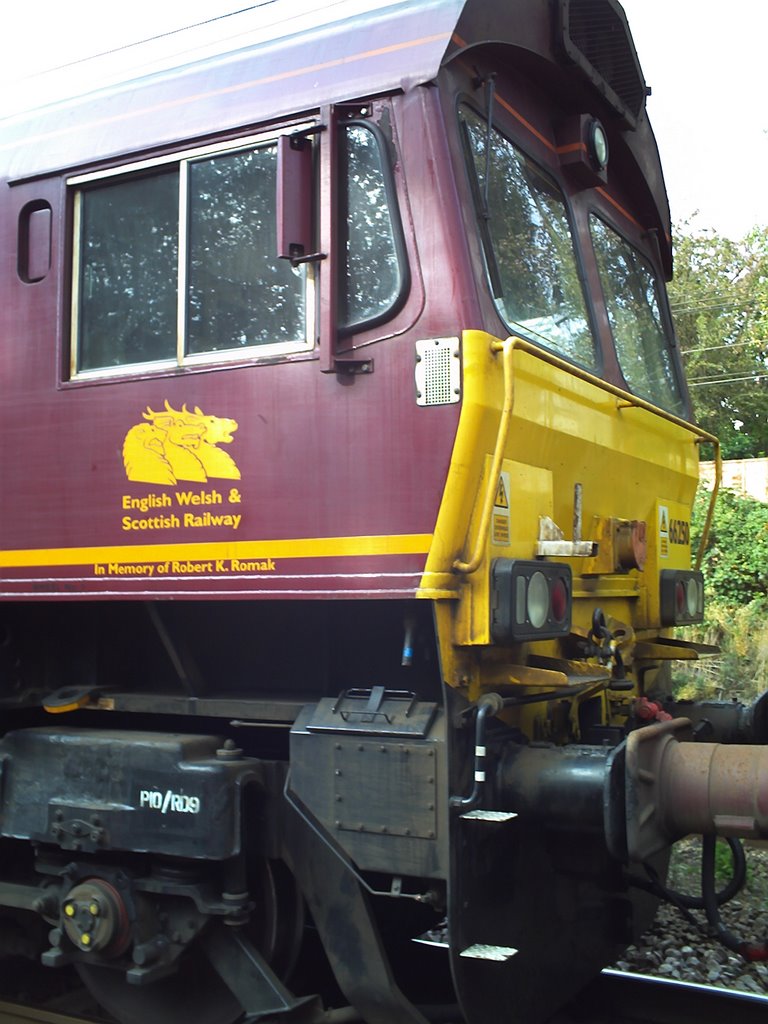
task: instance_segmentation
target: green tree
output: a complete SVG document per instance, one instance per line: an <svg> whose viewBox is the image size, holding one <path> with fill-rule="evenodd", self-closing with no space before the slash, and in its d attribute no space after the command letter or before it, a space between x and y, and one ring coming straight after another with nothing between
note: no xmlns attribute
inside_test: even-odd
<svg viewBox="0 0 768 1024"><path fill-rule="evenodd" d="M721 654L718 658L678 664L674 672L677 696L698 699L737 698L748 703L768 687L768 505L724 489L719 494L708 544L701 563L705 578L705 620L703 625L685 628L689 638L720 646ZM711 493L702 487L695 503L692 527L692 540L695 551L698 547Z"/></svg>
<svg viewBox="0 0 768 1024"><path fill-rule="evenodd" d="M738 243L709 231L694 231L689 223L680 229L675 245L675 275L668 291L677 334L684 357L694 411L701 426L720 437L725 458L756 457L768 454L768 228L756 228Z"/></svg>
<svg viewBox="0 0 768 1024"><path fill-rule="evenodd" d="M705 575L707 599L734 607L744 606L757 599L768 600L768 506L752 498L723 489L719 493L707 547L702 560L702 569ZM693 522L693 545L697 548L711 493L701 487L695 503Z"/></svg>

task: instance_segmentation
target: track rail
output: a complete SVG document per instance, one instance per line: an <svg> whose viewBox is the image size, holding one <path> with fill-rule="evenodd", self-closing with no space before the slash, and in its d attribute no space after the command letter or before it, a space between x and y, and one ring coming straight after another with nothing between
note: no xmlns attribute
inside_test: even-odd
<svg viewBox="0 0 768 1024"><path fill-rule="evenodd" d="M731 990L610 970L605 970L574 1002L567 1015L556 1017L552 1024L570 1024L578 1020L581 1024L720 1024L733 1020L743 1024L765 1024L768 1019L768 997Z"/></svg>
<svg viewBox="0 0 768 1024"><path fill-rule="evenodd" d="M101 1024L106 1019L90 1016L73 1016L67 1013L49 1010L12 1003L4 1000L0 1000L0 1024Z"/></svg>
<svg viewBox="0 0 768 1024"><path fill-rule="evenodd" d="M606 970L565 1010L558 1013L548 1024L721 1024L734 1019L740 1024L765 1024L768 1019L768 995L764 996L689 983ZM56 1010L34 1008L0 1000L0 1024L103 1024L106 1018L90 1015L74 1015ZM353 1018L347 1011L335 1012L328 1019L346 1019L352 1024Z"/></svg>

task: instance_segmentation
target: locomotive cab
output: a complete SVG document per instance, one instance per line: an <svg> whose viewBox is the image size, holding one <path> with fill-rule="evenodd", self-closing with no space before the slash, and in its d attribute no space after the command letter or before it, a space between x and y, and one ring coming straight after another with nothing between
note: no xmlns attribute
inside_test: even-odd
<svg viewBox="0 0 768 1024"><path fill-rule="evenodd" d="M335 1019L418 1024L432 1019L543 1024L649 924L661 895L670 844L689 833L763 836L764 709L730 709L703 731L697 711L676 706L667 685L669 663L709 653L674 632L703 618L703 576L691 559L690 520L701 446L718 442L693 423L664 286L672 268L669 214L640 65L618 0L429 1L311 16L287 36L269 7L230 49L20 115L3 124L0 232L6 254L0 284L0 576L0 698L6 716L0 745L1 949L23 949L52 987L75 975L120 1024Z"/></svg>

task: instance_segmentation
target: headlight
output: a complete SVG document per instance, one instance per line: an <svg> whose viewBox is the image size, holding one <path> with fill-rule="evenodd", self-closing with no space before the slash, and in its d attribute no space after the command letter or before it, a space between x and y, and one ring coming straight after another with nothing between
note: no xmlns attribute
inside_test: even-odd
<svg viewBox="0 0 768 1024"><path fill-rule="evenodd" d="M704 599L704 586L703 575L700 571L662 570L660 577L660 612L662 625L683 625L703 621Z"/></svg>
<svg viewBox="0 0 768 1024"><path fill-rule="evenodd" d="M510 559L497 559L491 565L491 634L494 642L503 644L565 636L570 632L572 599L572 574L568 565Z"/></svg>

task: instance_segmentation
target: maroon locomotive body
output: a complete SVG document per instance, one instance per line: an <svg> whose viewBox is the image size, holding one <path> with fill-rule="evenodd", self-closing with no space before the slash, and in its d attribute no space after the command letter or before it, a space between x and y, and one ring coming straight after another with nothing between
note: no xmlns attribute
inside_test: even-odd
<svg viewBox="0 0 768 1024"><path fill-rule="evenodd" d="M389 89L408 73L430 79L448 42L452 13L439 12L447 27L438 35L428 9L380 18L393 43L371 49L367 23L316 41L303 35L71 104L22 123L18 140L9 132L10 178L6 252L22 247L11 300L5 307L9 332L27 342L4 347L3 433L16 456L5 461L2 497L5 590L20 596L185 594L338 595L348 592L412 596L418 588L444 482L457 422L458 405L419 409L414 402L413 338L455 332L457 307L440 302L446 286L458 297L461 323L478 323L465 253L454 255L459 225L435 223L427 197L442 189L447 156L444 138L425 139L421 127L441 118L438 96L427 91L339 107L339 127L320 124L316 105L371 91L379 76ZM317 229L322 259L292 264L276 255L276 142L307 130L307 157L322 128L340 133L343 151L324 158L321 203L330 223ZM414 185L407 202L402 164L390 164L388 149L401 130L414 156ZM214 434L226 420L237 430L209 443L193 410L204 413ZM339 303L323 282L339 274L351 288ZM188 280L189 301L178 317L175 276ZM108 232L118 230L125 251L105 256ZM348 238L334 221L354 203ZM287 172L293 192L302 186L299 169ZM257 222L244 222L257 204L264 212ZM215 235L221 218L230 230ZM180 222L178 202L189 204Z"/></svg>
<svg viewBox="0 0 768 1024"><path fill-rule="evenodd" d="M368 1024L423 1024L438 1003L471 1024L545 1022L648 924L659 897L633 885L628 866L647 864L661 881L670 844L691 829L736 839L762 834L766 823L737 810L758 793L728 780L762 761L763 709L721 708L707 738L745 743L695 743L669 688L669 663L707 652L672 631L703 618L703 576L691 562L690 522L700 446L717 442L693 423L663 285L672 267L669 215L642 74L623 12L616 0L435 0L334 7L324 14L244 13L229 41L0 122L0 693L3 708L0 902L4 950L16 935L47 978L78 978L118 1021L327 1020L325 1006L348 1002ZM692 816L671 778L713 782Z"/></svg>

